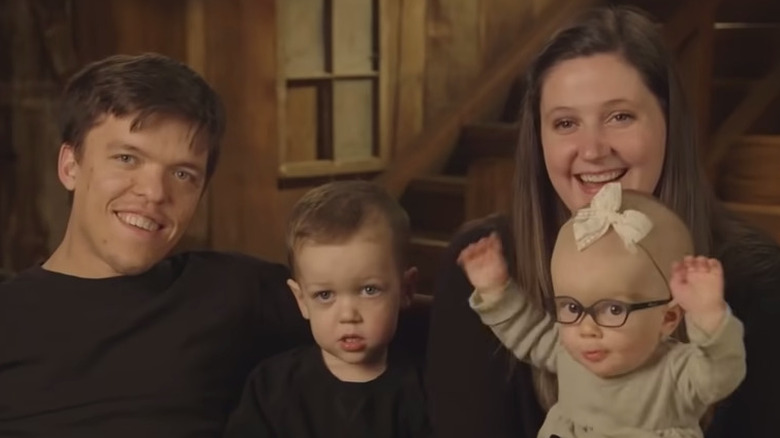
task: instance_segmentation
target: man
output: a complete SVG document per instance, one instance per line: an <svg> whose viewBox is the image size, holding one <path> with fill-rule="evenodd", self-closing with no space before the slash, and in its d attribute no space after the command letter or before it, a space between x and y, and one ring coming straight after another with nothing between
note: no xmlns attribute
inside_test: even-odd
<svg viewBox="0 0 780 438"><path fill-rule="evenodd" d="M66 86L62 111L62 140L57 169L61 182L72 195L72 207L65 235L60 245L42 266L35 266L0 286L0 437L165 438L219 436L248 372L258 360L310 340L309 330L284 282L290 277L285 267L244 256L206 252L167 256L187 228L216 165L224 126L224 111L216 93L198 75L179 62L157 55L114 56L84 67Z"/></svg>

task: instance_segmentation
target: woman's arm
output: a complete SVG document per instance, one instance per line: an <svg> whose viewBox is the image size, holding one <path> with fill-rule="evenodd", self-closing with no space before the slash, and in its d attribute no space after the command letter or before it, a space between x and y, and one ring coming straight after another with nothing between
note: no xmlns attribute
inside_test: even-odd
<svg viewBox="0 0 780 438"><path fill-rule="evenodd" d="M536 398L529 366L516 360L469 307L468 298L473 289L456 261L461 251L469 244L495 231L499 232L508 261L514 256L507 250L513 246L508 224L504 218L490 218L458 234L447 250L437 281L433 303L428 342L426 380L432 422L437 436L448 437L535 438L544 416Z"/></svg>
<svg viewBox="0 0 780 438"><path fill-rule="evenodd" d="M777 421L780 415L780 354L777 350L780 316L780 247L768 238L754 231L744 228L721 247L719 254L724 267L726 299L735 315L744 325L747 368L746 378L732 395L717 405L713 422L707 432L706 438L775 436L778 430Z"/></svg>

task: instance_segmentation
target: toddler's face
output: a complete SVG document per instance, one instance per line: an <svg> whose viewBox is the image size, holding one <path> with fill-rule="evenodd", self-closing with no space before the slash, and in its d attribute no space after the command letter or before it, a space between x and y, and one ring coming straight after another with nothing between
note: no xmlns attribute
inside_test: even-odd
<svg viewBox="0 0 780 438"><path fill-rule="evenodd" d="M639 247L636 254L631 254L621 247L622 243L613 236L606 236L583 252L557 249L553 257L552 278L556 297L569 296L586 308L601 300L618 300L628 304L668 299L670 295L666 282L647 255ZM676 307L665 305L630 312L624 324L619 327L605 327L598 325L591 315L583 315L579 321L573 324L559 324L560 339L563 345L572 357L599 377L613 377L625 374L639 368L653 355L662 339L672 333L679 322L680 314ZM617 312L620 308L607 306L604 310L608 314ZM570 311L571 307L565 307L562 312Z"/></svg>
<svg viewBox="0 0 780 438"><path fill-rule="evenodd" d="M395 333L399 309L410 300L411 288L406 274L400 272L394 256L391 233L388 226L366 226L346 241L332 244L303 243L296 253L297 282L290 282L304 318L309 320L314 338L323 351L326 364L348 370L353 369L356 375L360 374L360 367L375 367L385 361L386 348Z"/></svg>

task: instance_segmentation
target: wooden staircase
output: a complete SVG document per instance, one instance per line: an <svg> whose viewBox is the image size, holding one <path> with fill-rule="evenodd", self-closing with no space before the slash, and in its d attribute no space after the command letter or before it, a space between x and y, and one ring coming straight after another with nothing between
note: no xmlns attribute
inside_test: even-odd
<svg viewBox="0 0 780 438"><path fill-rule="evenodd" d="M518 131L516 125L521 85L516 83L499 120L467 123L461 130L454 149L438 173L412 179L401 197L401 203L409 212L413 230L412 249L412 261L420 270L420 293L432 295L437 274L441 267L443 253L453 235L463 223L496 212L509 212L513 194L513 157ZM779 31L776 27L768 25L738 26L732 23L741 22L758 23L772 16L774 22L780 22L780 2L723 0L716 14L713 83L711 99L711 127L720 126L734 111L754 83L761 80L771 70L772 62L780 56L769 56L765 51L769 46L767 40ZM776 100L752 125L747 134L780 139L780 98ZM613 3L633 4L649 11L665 23L675 18L676 9L682 2L670 0L627 0ZM746 204L729 204L758 226L771 228L775 217L780 218L780 207L764 208Z"/></svg>
<svg viewBox="0 0 780 438"><path fill-rule="evenodd" d="M780 146L780 2L746 1L724 0L716 15L715 32L715 50L713 66L711 128L714 152L707 163L719 195L732 210L780 241Z"/></svg>
<svg viewBox="0 0 780 438"><path fill-rule="evenodd" d="M435 276L440 271L443 253L452 237L466 221L479 218L497 211L507 212L511 202L511 187L505 183L511 180L517 127L510 121L495 122L467 125L461 132L456 149L440 174L425 176L412 181L401 198L401 203L409 213L413 233L411 253L411 262L420 269L419 292L425 294L431 294L435 283ZM485 180L497 182L498 187L486 186ZM482 196L486 190L492 191L494 196ZM488 179L483 176L493 173L494 179ZM504 200L495 203L495 199Z"/></svg>

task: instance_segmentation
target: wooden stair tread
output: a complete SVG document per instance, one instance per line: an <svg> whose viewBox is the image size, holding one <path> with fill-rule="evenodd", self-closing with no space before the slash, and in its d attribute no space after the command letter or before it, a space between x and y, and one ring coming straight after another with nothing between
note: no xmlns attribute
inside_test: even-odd
<svg viewBox="0 0 780 438"><path fill-rule="evenodd" d="M780 220L780 204L777 205L771 204L764 205L760 204L750 204L734 202L724 202L724 205L729 209L735 211L766 215L771 216L775 216Z"/></svg>

